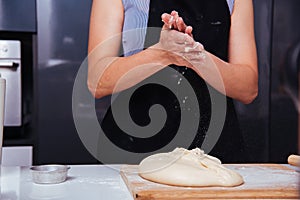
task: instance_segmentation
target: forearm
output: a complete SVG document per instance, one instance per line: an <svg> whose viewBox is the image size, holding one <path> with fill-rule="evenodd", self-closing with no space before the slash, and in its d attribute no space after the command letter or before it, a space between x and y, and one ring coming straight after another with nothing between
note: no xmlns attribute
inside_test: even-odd
<svg viewBox="0 0 300 200"><path fill-rule="evenodd" d="M97 60L97 54L89 56L88 88L91 92L96 98L100 98L107 95L124 90L133 86L170 64L169 60L163 50L159 50L155 45L134 55L126 57L105 57Z"/></svg>
<svg viewBox="0 0 300 200"><path fill-rule="evenodd" d="M202 63L190 63L194 66L192 68L209 84L220 92L230 97L240 101L246 104L252 102L257 95L258 89L258 77L257 72L254 67L246 64L232 64L224 61L219 58L208 52L205 52L206 56Z"/></svg>

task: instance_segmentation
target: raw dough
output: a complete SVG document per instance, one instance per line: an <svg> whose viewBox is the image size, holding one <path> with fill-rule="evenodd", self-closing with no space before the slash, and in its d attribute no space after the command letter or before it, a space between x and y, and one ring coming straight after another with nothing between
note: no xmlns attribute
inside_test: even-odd
<svg viewBox="0 0 300 200"><path fill-rule="evenodd" d="M171 152L167 153L160 153L152 155L148 157L141 161L139 165L139 175L143 178L154 182L166 184L170 185L183 186L235 186L240 185L244 182L242 176L235 172L229 169L222 165L220 160L214 157L213 157L203 153L205 152L198 148L191 150L187 150L183 148L177 148Z"/></svg>

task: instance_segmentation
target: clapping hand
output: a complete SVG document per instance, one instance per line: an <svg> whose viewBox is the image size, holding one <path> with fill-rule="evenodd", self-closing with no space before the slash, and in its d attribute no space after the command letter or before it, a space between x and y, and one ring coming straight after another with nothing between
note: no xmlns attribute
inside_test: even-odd
<svg viewBox="0 0 300 200"><path fill-rule="evenodd" d="M183 18L178 15L178 12L174 11L173 11L169 14L165 13L161 15L162 20L164 23L164 29L173 29L183 33L185 33L191 36L192 38L192 32L193 28L191 26L187 26L183 20Z"/></svg>
<svg viewBox="0 0 300 200"><path fill-rule="evenodd" d="M160 39L160 43L164 49L169 51L172 58L175 64L181 66L193 67L193 65L197 65L203 63L205 56L204 49L203 45L193 39L192 32L192 27L185 24L184 20L180 17L176 11L172 11L170 14L164 13L161 17L164 23Z"/></svg>

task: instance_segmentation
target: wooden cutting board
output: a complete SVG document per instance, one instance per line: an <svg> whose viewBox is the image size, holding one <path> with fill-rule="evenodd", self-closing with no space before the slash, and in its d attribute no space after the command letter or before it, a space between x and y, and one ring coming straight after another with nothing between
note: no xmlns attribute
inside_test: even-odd
<svg viewBox="0 0 300 200"><path fill-rule="evenodd" d="M236 164L232 165L225 165L229 168L238 172L243 176L245 183L242 185L235 187L178 187L155 183L144 179L139 176L137 172L137 165L127 165L123 167L120 172L122 177L126 184L134 199L139 200L169 200L212 199L300 199L298 191L299 187L299 173L285 165L275 164Z"/></svg>

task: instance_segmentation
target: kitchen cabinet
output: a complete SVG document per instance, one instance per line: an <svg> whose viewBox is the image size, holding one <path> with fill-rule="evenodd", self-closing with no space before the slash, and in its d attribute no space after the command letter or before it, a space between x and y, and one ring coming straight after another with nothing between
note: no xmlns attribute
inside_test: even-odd
<svg viewBox="0 0 300 200"><path fill-rule="evenodd" d="M2 42L1 49L2 53L0 56L2 61L8 60L12 60L16 63L13 68L8 69L8 66L1 67L0 72L6 72L3 76L6 80L7 83L6 88L6 120L4 127L3 146L11 148L16 148L20 152L19 146L26 146L31 147L35 144L34 122L36 118L36 113L33 109L35 103L36 104L34 95L36 94L33 87L34 75L36 68L36 37L37 29L36 6L36 0L10 0L8 1L4 0L0 2L0 39ZM12 50L8 44L14 44L13 46L15 51L10 51ZM22 153L27 154L27 150ZM9 53L11 52L16 52L13 54Z"/></svg>
<svg viewBox="0 0 300 200"><path fill-rule="evenodd" d="M0 31L21 32L36 32L36 0L10 0L8 1L2 0L0 4Z"/></svg>
<svg viewBox="0 0 300 200"><path fill-rule="evenodd" d="M32 164L33 147L31 146L9 146L7 147L2 147L2 155L1 160L2 158L1 165L4 166L31 166Z"/></svg>

